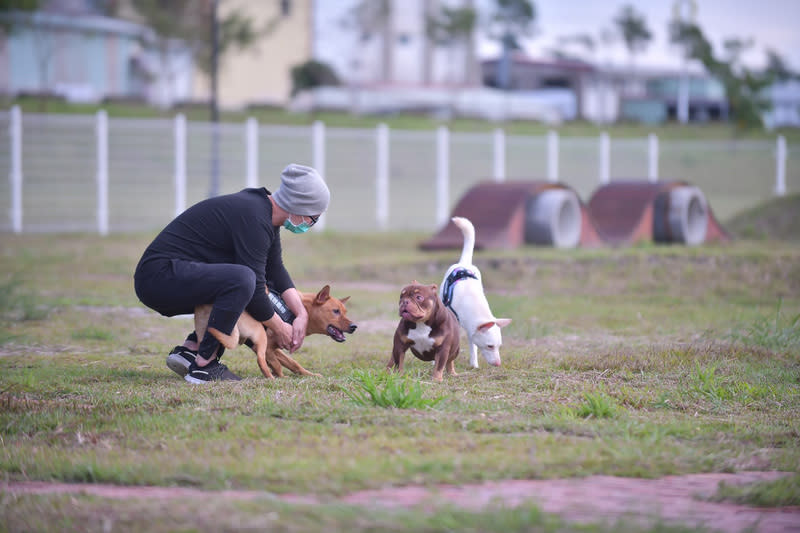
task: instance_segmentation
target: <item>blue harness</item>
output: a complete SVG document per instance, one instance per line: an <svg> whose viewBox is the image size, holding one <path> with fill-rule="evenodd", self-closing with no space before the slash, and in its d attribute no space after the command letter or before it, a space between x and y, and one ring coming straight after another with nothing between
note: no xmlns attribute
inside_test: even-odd
<svg viewBox="0 0 800 533"><path fill-rule="evenodd" d="M453 290L456 283L461 280L467 278L478 279L476 275L470 270L463 267L458 267L449 274L444 281L442 289L442 300L445 306L452 311L458 319L458 316L456 312L451 306L453 295Z"/></svg>

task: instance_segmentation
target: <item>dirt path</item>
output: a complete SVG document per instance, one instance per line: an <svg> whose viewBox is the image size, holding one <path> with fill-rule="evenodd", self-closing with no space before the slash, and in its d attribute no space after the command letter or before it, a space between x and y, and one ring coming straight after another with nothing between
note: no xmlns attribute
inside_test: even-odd
<svg viewBox="0 0 800 533"><path fill-rule="evenodd" d="M743 472L735 474L699 474L666 477L652 480L599 476L577 479L547 480L513 480L456 486L444 485L433 487L412 486L353 492L336 500L322 499L312 495L288 494L277 495L259 491L223 491L214 493L215 498L244 499L273 498L296 504L330 503L393 508L419 507L430 511L441 503L471 510L477 510L493 505L512 507L533 503L545 512L556 514L569 522L582 523L615 522L619 519L645 526L661 521L668 524L707 528L727 532L757 531L765 533L800 532L800 507L765 509L740 505L704 501L697 498L713 494L721 481L730 484L746 484L777 479L785 474L777 472ZM91 484L32 482L0 482L0 491L23 494L83 493L111 499L148 498L186 498L209 493L198 489L163 487L137 487Z"/></svg>

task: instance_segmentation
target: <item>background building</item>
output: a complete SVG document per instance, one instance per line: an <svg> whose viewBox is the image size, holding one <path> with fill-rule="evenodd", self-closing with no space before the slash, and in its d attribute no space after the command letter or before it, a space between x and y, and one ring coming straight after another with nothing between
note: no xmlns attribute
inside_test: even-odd
<svg viewBox="0 0 800 533"><path fill-rule="evenodd" d="M237 8L248 15L256 27L261 29L270 28L252 47L237 53L231 53L222 58L219 69L219 91L218 100L221 108L235 109L253 105L269 105L284 106L289 102L292 89L291 68L312 58L314 17L314 0L283 0L279 1L227 0L219 4L219 19ZM198 70L194 72L192 87L192 100L207 100L211 96L208 76Z"/></svg>
<svg viewBox="0 0 800 533"><path fill-rule="evenodd" d="M193 68L192 58L187 49L175 46L164 59L164 73L158 68L159 58L145 46L152 37L152 31L144 25L102 15L103 11L89 0L61 0L49 2L39 12L14 14L14 31L0 33L0 91L7 94L45 94L64 97L72 101L97 101L110 98L139 99L162 104L174 100L188 97L191 92L190 76Z"/></svg>

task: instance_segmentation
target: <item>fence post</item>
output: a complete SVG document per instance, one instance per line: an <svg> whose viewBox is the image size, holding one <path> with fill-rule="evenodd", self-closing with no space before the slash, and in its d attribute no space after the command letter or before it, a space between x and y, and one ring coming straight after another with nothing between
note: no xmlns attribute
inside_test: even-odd
<svg viewBox="0 0 800 533"><path fill-rule="evenodd" d="M10 166L11 210L10 214L13 233L22 233L22 136L21 113L19 106L14 105L11 109L10 114L9 132L10 136Z"/></svg>
<svg viewBox="0 0 800 533"><path fill-rule="evenodd" d="M654 182L658 181L659 144L658 138L653 132L648 135L648 177L650 182Z"/></svg>
<svg viewBox="0 0 800 533"><path fill-rule="evenodd" d="M445 126L440 126L437 131L437 159L436 182L436 222L437 226L441 226L446 223L449 207L449 178L450 174L449 149L449 129Z"/></svg>
<svg viewBox="0 0 800 533"><path fill-rule="evenodd" d="M602 132L600 135L599 150L599 180L601 184L607 184L610 180L610 140L607 132Z"/></svg>
<svg viewBox="0 0 800 533"><path fill-rule="evenodd" d="M493 171L494 181L501 182L505 181L505 161L506 157L505 152L505 135L504 130L498 128L494 130L493 141Z"/></svg>
<svg viewBox="0 0 800 533"><path fill-rule="evenodd" d="M107 235L109 230L108 193L108 123L107 112L104 110L99 110L96 114L97 161L97 218L98 232L102 235Z"/></svg>
<svg viewBox="0 0 800 533"><path fill-rule="evenodd" d="M250 117L246 120L245 127L246 168L246 187L250 188L254 188L258 186L259 163L258 150L258 123L255 118Z"/></svg>
<svg viewBox="0 0 800 533"><path fill-rule="evenodd" d="M319 120L315 120L312 125L312 165L319 173L326 182L326 175L326 138L325 124ZM326 220L326 216L323 212L315 226L318 232L325 228Z"/></svg>
<svg viewBox="0 0 800 533"><path fill-rule="evenodd" d="M174 158L174 171L175 205L174 216L176 217L185 210L186 206L186 120L184 114L177 114L174 119L174 141L175 145Z"/></svg>
<svg viewBox="0 0 800 533"><path fill-rule="evenodd" d="M559 178L559 137L557 132L553 130L549 130L547 136L547 177L549 182L557 182Z"/></svg>
<svg viewBox="0 0 800 533"><path fill-rule="evenodd" d="M389 132L387 124L382 123L377 126L376 133L376 146L377 150L376 157L376 219L379 229L386 229L388 225L389 209Z"/></svg>
<svg viewBox="0 0 800 533"><path fill-rule="evenodd" d="M776 179L775 194L778 196L784 196L786 193L786 173L787 151L785 136L781 135L777 137L776 158Z"/></svg>

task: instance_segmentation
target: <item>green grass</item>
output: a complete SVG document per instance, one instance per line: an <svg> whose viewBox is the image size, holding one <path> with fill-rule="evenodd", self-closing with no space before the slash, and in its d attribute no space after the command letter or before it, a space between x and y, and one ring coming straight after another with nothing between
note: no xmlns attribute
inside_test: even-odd
<svg viewBox="0 0 800 533"><path fill-rule="evenodd" d="M425 398L425 391L421 383L406 376L402 376L392 373L374 373L370 371L356 370L353 374L353 387L342 387L343 392L356 404L360 406L374 406L386 408L392 407L402 409L415 409L432 408L446 398L442 396Z"/></svg>
<svg viewBox="0 0 800 533"><path fill-rule="evenodd" d="M800 506L800 475L793 475L773 481L757 483L745 486L735 486L723 483L719 487L717 492L711 499L712 501L733 502L744 505L764 507Z"/></svg>
<svg viewBox="0 0 800 533"><path fill-rule="evenodd" d="M188 318L165 318L143 308L134 295L131 272L152 235L0 235L0 438L0 477L7 480L37 480L190 487L212 490L239 488L283 494L313 494L325 501L355 490L414 484L469 483L495 480L582 477L595 474L650 478L691 473L777 470L800 474L800 357L794 332L800 308L800 247L790 242L746 242L694 248L647 246L624 249L566 250L535 248L475 253L494 313L514 318L504 332L503 366L468 369L465 336L454 376L430 383L430 364L409 356L404 375L384 374L397 319L396 302L401 287L412 280L437 284L458 251L425 253L416 247L424 235L313 233L284 241L285 261L299 288L310 293L329 283L334 297L350 296L347 313L359 326L341 345L321 336L309 336L295 357L307 368L324 376L265 380L246 346L226 352L225 361L244 381L192 388L164 366L165 355L192 327ZM489 510L473 513L438 507L430 513L370 511L369 516L337 506L298 507L274 502L223 502L211 496L207 508L150 501L113 502L87 497L0 495L0 520L10 530L100 530L104 516L125 531L142 530L143 520L164 519L163 530L208 530L207 520L222 514L220 530L269 520L277 530L298 531L318 529L468 531L571 530L529 506L505 515ZM797 501L797 482L786 482L766 505ZM46 314L19 320L23 309L47 309ZM624 520L616 529L639 530Z"/></svg>
<svg viewBox="0 0 800 533"><path fill-rule="evenodd" d="M771 201L736 214L726 224L727 229L733 234L740 238L762 240L787 240L796 242L800 240L800 200L800 194L791 194L784 197L776 198Z"/></svg>
<svg viewBox="0 0 800 533"><path fill-rule="evenodd" d="M787 315L782 309L782 299L779 299L773 315L758 316L750 323L743 324L735 331L731 333L731 339L753 346L757 346L776 351L789 351L800 352L800 313Z"/></svg>
<svg viewBox="0 0 800 533"><path fill-rule="evenodd" d="M587 418L611 418L616 415L617 409L615 400L604 393L594 393L588 392L584 394L582 403L575 408L575 413L578 417Z"/></svg>
<svg viewBox="0 0 800 533"><path fill-rule="evenodd" d="M30 291L25 290L19 280L15 279L10 279L0 282L0 317L5 320L40 320L46 317L48 312L47 308L37 304L35 298Z"/></svg>

